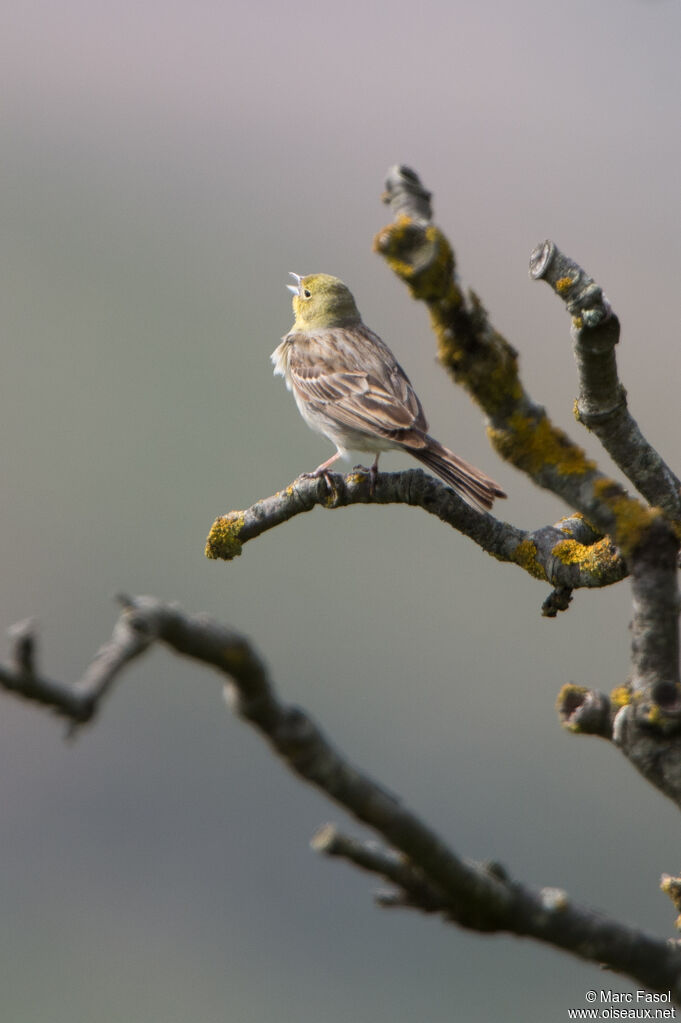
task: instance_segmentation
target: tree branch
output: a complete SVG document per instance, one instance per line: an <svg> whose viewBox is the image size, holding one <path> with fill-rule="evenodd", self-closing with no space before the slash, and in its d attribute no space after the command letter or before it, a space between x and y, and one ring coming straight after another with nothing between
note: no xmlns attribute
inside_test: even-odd
<svg viewBox="0 0 681 1023"><path fill-rule="evenodd" d="M491 326L477 296L471 291L465 298L457 276L453 251L441 231L431 221L430 197L412 170L396 166L389 173L385 198L393 208L396 221L377 235L374 245L416 298L426 303L438 341L440 361L489 415L491 439L501 454L540 484L564 498L612 541L631 569L634 601L632 629L631 678L615 692L628 694L622 704L581 686L564 687L558 705L565 727L611 737L645 777L681 806L681 688L679 684L678 593L677 564L681 502L678 479L645 439L626 409L625 392L617 377L614 346L619 336L619 323L596 283L549 241L538 247L531 257L530 276L545 279L566 303L573 318L573 337L580 376L577 416L594 432L653 508L629 495L616 481L606 478L570 439L552 425L543 409L533 403L521 385L516 351ZM569 594L558 585L546 603L545 613L551 614L565 605Z"/></svg>
<svg viewBox="0 0 681 1023"><path fill-rule="evenodd" d="M100 680L92 690L93 711L124 666L158 640L179 653L209 665L228 678L226 690L233 712L256 728L292 771L324 793L382 836L390 848L380 849L327 832L316 839L317 849L339 856L391 880L399 894L386 897L383 903L415 906L430 913L436 911L461 926L486 933L505 932L534 938L592 962L601 963L657 992L670 990L675 1001L681 1001L681 952L678 947L572 903L564 891L553 888L536 891L510 879L499 864L477 864L460 858L443 840L393 795L347 761L302 709L280 702L260 657L246 639L205 615L187 615L178 607L150 597L125 598L124 608L109 643L99 652L83 678ZM21 691L14 683L18 672L32 673L31 655L26 656L28 632L24 628L15 644L15 663L0 672L0 683L28 699L49 704L80 724L79 699L69 700L66 685L40 686L32 682Z"/></svg>
<svg viewBox="0 0 681 1023"><path fill-rule="evenodd" d="M679 683L679 643L678 624L679 602L677 562L678 539L666 522L660 520L635 553L632 562L633 613L631 627L632 642L631 673L629 681L630 699L622 706L613 723L613 738L636 768L652 783L681 806L681 687Z"/></svg>
<svg viewBox="0 0 681 1023"><path fill-rule="evenodd" d="M681 521L681 483L659 454L646 439L628 410L626 392L618 377L615 348L619 340L620 325L601 289L576 263L560 251L552 241L546 241L535 249L530 260L530 275L533 279L546 281L552 289L565 303L572 320L571 331L579 374L580 390L575 409L577 419L596 435L619 467L650 504L661 507L672 520Z"/></svg>
<svg viewBox="0 0 681 1023"><path fill-rule="evenodd" d="M324 477L297 479L285 489L241 511L233 511L215 520L208 537L205 551L207 558L229 560L241 554L244 543L314 507L335 508L358 504L403 504L421 508L470 538L498 560L519 565L534 577L551 583L557 590L566 591L582 587L601 587L620 581L627 573L626 564L609 539L601 537L579 516L573 516L556 524L528 532L471 507L447 486L421 470L409 470L398 473L378 473L373 490L368 472L354 471L346 475L330 474L334 491L329 491ZM547 610L547 614L555 613L553 603Z"/></svg>
<svg viewBox="0 0 681 1023"><path fill-rule="evenodd" d="M557 708L560 719L565 728L574 733L599 736L613 742L647 780L681 808L681 736L679 732L679 711L678 688L670 685L668 694L660 692L660 703L655 703L642 691L636 692L630 683L617 687L609 694L571 683L563 687L558 695Z"/></svg>
<svg viewBox="0 0 681 1023"><path fill-rule="evenodd" d="M582 513L604 535L610 536L626 558L652 517L649 510L598 469L594 461L561 430L554 426L543 407L532 401L520 380L517 351L491 325L479 297L471 290L465 296L457 274L454 252L445 235L432 221L428 194L413 171L398 166L389 171L384 199L394 209L395 221L378 233L373 244L397 276L407 285L413 298L425 302L437 340L439 359L457 383L464 387L489 418L488 436L501 456Z"/></svg>
<svg viewBox="0 0 681 1023"><path fill-rule="evenodd" d="M143 629L133 629L125 615L117 621L111 640L100 648L80 680L73 685L67 685L53 680L37 671L36 643L33 621L29 619L10 628L11 652L11 665L0 665L0 686L27 700L45 705L71 722L74 727L91 720L119 672L148 648L154 637L145 637Z"/></svg>
<svg viewBox="0 0 681 1023"><path fill-rule="evenodd" d="M245 541L313 506L335 507L356 503L401 503L419 505L463 532L494 556L520 565L535 577L551 582L554 589L541 610L549 617L568 606L571 590L583 586L603 586L619 580L627 574L626 561L660 515L629 495L617 482L606 477L526 393L520 380L517 353L490 324L481 303L472 291L465 298L457 276L453 251L443 233L431 222L430 195L413 171L397 166L389 172L384 199L393 209L395 221L376 236L375 246L416 298L426 303L438 341L440 360L458 383L462 383L490 418L489 435L500 453L540 485L551 490L584 515L598 532L597 541L583 544L569 532L557 537L552 527L529 534L488 516L475 514L439 484L416 472L379 476L375 492L371 492L365 473L334 476L334 490L330 495L322 482L297 480L284 491L256 503L251 508L222 515L214 522L206 546L207 557L229 560L240 554ZM535 258L533 273L551 278L551 260ZM586 318L590 326L597 321L593 310ZM600 291L586 288L591 301Z"/></svg>
<svg viewBox="0 0 681 1023"><path fill-rule="evenodd" d="M624 502L618 492L602 485L600 493L615 515L619 539L626 538L627 558L631 573L633 601L631 671L627 686L618 688L614 705L585 688L580 697L567 686L560 701L564 722L571 728L604 734L615 741L638 770L681 807L681 690L679 674L679 600L677 567L679 538L671 523L654 510L629 518L633 505L630 499ZM626 474L649 501L657 503L678 526L681 507L678 479L644 438L626 407L626 395L618 379L614 348L619 338L619 323L598 285L573 261L560 252L552 242L544 242L532 255L530 276L545 280L565 302L572 317L572 334L580 378L580 394L577 404L578 417L595 433ZM603 712L599 724L593 715L596 706Z"/></svg>
<svg viewBox="0 0 681 1023"><path fill-rule="evenodd" d="M312 850L330 857L344 859L359 868L382 877L392 883L396 888L390 894L381 893L376 900L381 906L392 907L397 905L413 907L427 913L448 911L447 899L441 890L430 884L422 874L412 866L404 856L375 842L365 842L345 835L332 824L326 824L320 828L311 841Z"/></svg>

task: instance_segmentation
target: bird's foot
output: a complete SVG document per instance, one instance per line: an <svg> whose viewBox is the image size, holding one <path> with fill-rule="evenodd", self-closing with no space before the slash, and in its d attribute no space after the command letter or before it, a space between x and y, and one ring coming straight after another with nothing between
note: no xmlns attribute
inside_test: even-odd
<svg viewBox="0 0 681 1023"><path fill-rule="evenodd" d="M327 489L334 500L337 498L338 494L337 488L333 478L335 474L331 473L326 466L321 466L313 472L304 472L300 474L299 479L316 479L323 478Z"/></svg>

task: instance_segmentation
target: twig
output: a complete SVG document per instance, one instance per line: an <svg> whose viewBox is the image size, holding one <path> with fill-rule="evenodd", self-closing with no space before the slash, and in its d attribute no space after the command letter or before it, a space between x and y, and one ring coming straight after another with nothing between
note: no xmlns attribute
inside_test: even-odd
<svg viewBox="0 0 681 1023"><path fill-rule="evenodd" d="M0 665L0 686L27 700L43 704L68 719L74 727L91 720L118 673L131 661L147 649L153 637L145 637L142 631L132 627L124 614L116 624L111 640L101 647L79 681L72 685L60 683L40 673L37 667L36 649L37 645L33 622L28 620L12 627L9 632L12 645L10 666Z"/></svg>
<svg viewBox="0 0 681 1023"><path fill-rule="evenodd" d="M343 834L332 824L324 824L313 837L311 843L313 850L327 856L344 859L359 868L382 877L394 884L397 890L388 895L380 893L376 900L381 906L390 907L398 906L414 908L427 913L438 912L448 914L450 908L447 898L443 892L430 884L422 874L412 866L404 856L373 841L365 842Z"/></svg>

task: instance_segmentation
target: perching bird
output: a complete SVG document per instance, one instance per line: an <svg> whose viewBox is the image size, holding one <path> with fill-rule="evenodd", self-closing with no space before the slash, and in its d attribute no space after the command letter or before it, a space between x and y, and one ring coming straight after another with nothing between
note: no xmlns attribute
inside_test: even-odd
<svg viewBox="0 0 681 1023"><path fill-rule="evenodd" d="M287 287L293 292L294 325L271 355L275 374L284 376L288 389L292 391L302 417L312 429L325 435L336 445L338 451L309 475L325 475L332 464L351 450L373 453L372 480L376 477L379 454L383 451L394 449L408 452L436 473L470 504L482 510L491 508L495 497L506 497L500 486L479 470L450 451L428 434L428 423L411 383L385 343L364 325L350 290L337 278L326 274L292 275L298 283Z"/></svg>

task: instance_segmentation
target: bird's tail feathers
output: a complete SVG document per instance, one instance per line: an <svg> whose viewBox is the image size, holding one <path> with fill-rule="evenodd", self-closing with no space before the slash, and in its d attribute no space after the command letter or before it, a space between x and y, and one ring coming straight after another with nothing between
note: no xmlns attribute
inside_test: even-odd
<svg viewBox="0 0 681 1023"><path fill-rule="evenodd" d="M491 509L495 498L503 498L507 496L501 487L483 472L453 453L432 438L428 438L429 442L425 448L419 449L410 448L410 453L422 462L455 490L465 501L481 511L487 511Z"/></svg>

